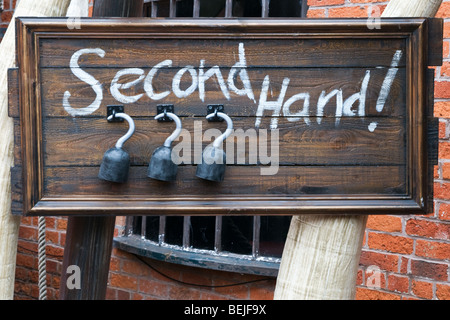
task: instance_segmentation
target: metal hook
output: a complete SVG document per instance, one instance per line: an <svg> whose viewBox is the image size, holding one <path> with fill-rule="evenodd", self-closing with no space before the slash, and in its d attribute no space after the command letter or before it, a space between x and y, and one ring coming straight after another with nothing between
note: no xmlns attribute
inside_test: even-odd
<svg viewBox="0 0 450 320"><path fill-rule="evenodd" d="M222 145L223 141L232 133L233 129L233 123L230 117L226 114L221 112L217 112L217 109L215 112L210 114L206 116L206 119L217 117L217 116L224 119L227 123L227 128L225 132L214 140L213 144L213 147L218 148Z"/></svg>
<svg viewBox="0 0 450 320"><path fill-rule="evenodd" d="M128 115L124 113L115 113L113 110L113 114L112 114L107 118L110 122L113 118L122 118L126 120L129 124L129 128L126 134L117 140L115 147L118 149L122 148L124 143L132 136L135 130L135 125L133 119Z"/></svg>
<svg viewBox="0 0 450 320"><path fill-rule="evenodd" d="M176 123L176 128L170 136L165 140L164 145L166 147L171 147L172 142L180 135L182 128L182 126L180 118L176 115L174 113L168 112L165 109L164 112L157 115L155 118L157 120L164 117L168 117L175 121L175 125Z"/></svg>

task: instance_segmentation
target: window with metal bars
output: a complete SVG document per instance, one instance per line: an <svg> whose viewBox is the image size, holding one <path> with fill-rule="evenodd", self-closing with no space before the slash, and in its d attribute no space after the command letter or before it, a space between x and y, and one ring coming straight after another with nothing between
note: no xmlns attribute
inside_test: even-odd
<svg viewBox="0 0 450 320"><path fill-rule="evenodd" d="M201 267L244 273L275 276L277 273L286 236L288 231L291 217L282 216L187 216L183 217L175 216L144 216L140 217L128 217L124 236L115 239L116 247L144 256L165 261ZM151 17L223 17L227 18L238 17L305 17L307 9L306 0L149 0L145 0L144 16Z"/></svg>

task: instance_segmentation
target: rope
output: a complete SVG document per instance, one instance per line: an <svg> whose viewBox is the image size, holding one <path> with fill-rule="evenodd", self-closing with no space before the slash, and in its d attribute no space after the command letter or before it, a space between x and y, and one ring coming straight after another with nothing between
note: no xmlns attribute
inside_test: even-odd
<svg viewBox="0 0 450 320"><path fill-rule="evenodd" d="M39 289L39 300L47 300L47 293L46 270L46 221L44 216L40 216L38 224L38 263L39 283L38 281Z"/></svg>

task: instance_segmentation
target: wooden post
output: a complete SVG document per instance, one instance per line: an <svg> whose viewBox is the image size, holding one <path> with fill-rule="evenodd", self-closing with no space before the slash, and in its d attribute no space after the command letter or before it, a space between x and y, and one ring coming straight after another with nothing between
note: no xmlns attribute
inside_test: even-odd
<svg viewBox="0 0 450 320"><path fill-rule="evenodd" d="M13 165L13 123L12 119L8 117L7 84L7 70L15 65L15 25L14 20L16 16L64 16L71 0L44 0L40 1L30 0L23 0L18 3L13 17L5 35L0 45L0 125L2 138L0 140L0 300L7 300L13 299L17 245L17 240L20 218L11 215L11 196L10 169Z"/></svg>
<svg viewBox="0 0 450 320"><path fill-rule="evenodd" d="M69 217L66 237L66 241L60 287L60 300L100 300L105 298L107 285L115 222L115 215L96 217L89 216L81 217ZM143 4L143 0L96 0L94 4L93 17L138 17L142 16ZM80 282L79 290L77 288L75 278L79 272ZM74 286L67 285L73 278ZM71 266L76 266L73 270Z"/></svg>
<svg viewBox="0 0 450 320"><path fill-rule="evenodd" d="M286 242L276 286L274 298L279 300L284 299L320 299L347 300L355 298L357 269L358 269L363 236L365 231L367 216L310 216L304 215L293 217ZM391 0L383 13L382 17L434 17L439 8L442 0Z"/></svg>

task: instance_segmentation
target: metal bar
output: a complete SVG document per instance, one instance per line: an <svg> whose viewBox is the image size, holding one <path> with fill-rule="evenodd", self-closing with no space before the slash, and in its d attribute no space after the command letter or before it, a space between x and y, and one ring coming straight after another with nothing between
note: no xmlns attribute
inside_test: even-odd
<svg viewBox="0 0 450 320"><path fill-rule="evenodd" d="M142 219L141 222L141 237L142 239L146 239L146 235L147 221L147 216L142 216L141 219Z"/></svg>
<svg viewBox="0 0 450 320"><path fill-rule="evenodd" d="M216 216L215 225L215 236L214 249L216 253L221 252L222 250L222 220L223 222L222 216Z"/></svg>
<svg viewBox="0 0 450 320"><path fill-rule="evenodd" d="M191 217L189 216L185 216L183 220L183 247L185 248L189 248L191 245L190 237L191 221Z"/></svg>
<svg viewBox="0 0 450 320"><path fill-rule="evenodd" d="M253 258L257 258L259 256L260 246L260 235L261 217L259 216L254 216L253 219L253 237L252 250L252 254Z"/></svg>
<svg viewBox="0 0 450 320"><path fill-rule="evenodd" d="M151 2L151 17L154 18L158 17L158 3L156 2Z"/></svg>
<svg viewBox="0 0 450 320"><path fill-rule="evenodd" d="M132 234L133 232L133 221L136 221L134 220L138 218L133 216L132 216L128 216L126 217L125 232L125 236L128 236Z"/></svg>
<svg viewBox="0 0 450 320"><path fill-rule="evenodd" d="M160 245L165 242L166 224L166 216L160 216L159 225L158 237L158 241L159 245Z"/></svg>
<svg viewBox="0 0 450 320"><path fill-rule="evenodd" d="M226 18L231 18L233 15L233 0L226 0L225 15Z"/></svg>
<svg viewBox="0 0 450 320"><path fill-rule="evenodd" d="M269 8L270 0L261 0L262 11L261 15L264 19L265 18L269 17Z"/></svg>
<svg viewBox="0 0 450 320"><path fill-rule="evenodd" d="M200 0L194 0L193 7L193 17L196 18L200 17Z"/></svg>
<svg viewBox="0 0 450 320"><path fill-rule="evenodd" d="M176 17L176 1L178 0L170 0L170 6L169 13L169 17Z"/></svg>

